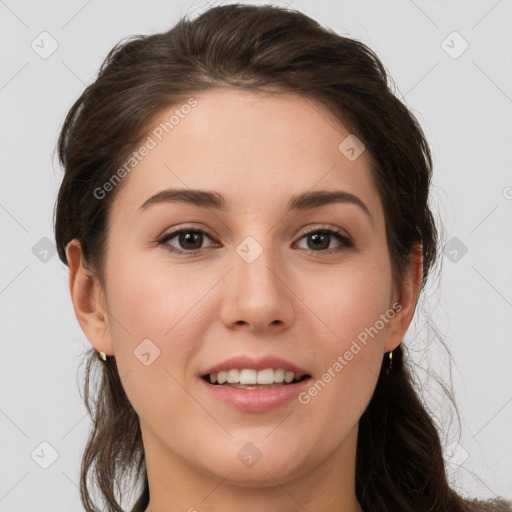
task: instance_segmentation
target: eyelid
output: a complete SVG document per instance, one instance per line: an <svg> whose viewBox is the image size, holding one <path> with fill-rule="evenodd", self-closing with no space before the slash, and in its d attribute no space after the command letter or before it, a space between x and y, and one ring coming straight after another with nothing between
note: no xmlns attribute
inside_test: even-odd
<svg viewBox="0 0 512 512"><path fill-rule="evenodd" d="M344 230L340 228L334 226L326 225L314 225L306 228L306 230L302 233L301 237L313 232L325 232L323 231L332 232L341 235L347 239L351 241L351 236Z"/></svg>

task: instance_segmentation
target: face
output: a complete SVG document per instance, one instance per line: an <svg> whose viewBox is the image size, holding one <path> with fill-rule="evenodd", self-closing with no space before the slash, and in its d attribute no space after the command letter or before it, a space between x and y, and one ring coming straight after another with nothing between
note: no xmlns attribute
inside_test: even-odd
<svg viewBox="0 0 512 512"><path fill-rule="evenodd" d="M181 114L168 131L151 131L152 147L127 176L111 208L105 266L106 331L94 346L115 357L127 396L139 416L147 460L158 466L186 470L243 485L275 485L275 479L282 483L341 462L354 454L358 420L369 402L379 374L383 354L401 343L399 291L393 284L382 206L370 171L367 150L354 159L349 131L320 104L290 93L275 95L246 92L225 88L193 95L197 103L192 109L176 105L157 116L155 128L168 121L177 108ZM301 382L267 384L259 389L253 384L209 384L207 373L236 380L238 373L218 374L220 370L244 370L242 379L282 380L282 368L288 377ZM328 193L339 193L336 200L327 200ZM214 195L192 195L194 189Z"/></svg>

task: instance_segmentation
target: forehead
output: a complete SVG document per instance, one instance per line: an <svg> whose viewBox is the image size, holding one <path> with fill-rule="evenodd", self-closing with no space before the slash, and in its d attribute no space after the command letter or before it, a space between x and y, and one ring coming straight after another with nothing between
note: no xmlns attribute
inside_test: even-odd
<svg viewBox="0 0 512 512"><path fill-rule="evenodd" d="M232 207L264 209L283 206L285 197L316 189L343 190L358 196L366 203L376 219L380 214L380 203L370 170L369 152L363 151L358 158L348 158L344 151L354 136L323 104L293 93L274 94L249 92L231 88L218 88L193 95L193 101L186 99L162 111L153 119L151 127L140 145L150 147L129 173L116 200L122 204L124 215L136 212L147 197L167 188L187 188L219 191L228 199Z"/></svg>

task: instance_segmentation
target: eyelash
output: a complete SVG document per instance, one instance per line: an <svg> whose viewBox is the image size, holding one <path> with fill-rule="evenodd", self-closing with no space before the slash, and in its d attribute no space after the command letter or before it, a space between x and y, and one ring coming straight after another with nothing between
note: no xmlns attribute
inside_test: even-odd
<svg viewBox="0 0 512 512"><path fill-rule="evenodd" d="M354 247L353 243L341 230L330 228L313 228L305 232L298 240L301 240L308 235L319 233L329 235L333 235L342 245L342 247L335 250L329 249L325 249L318 251L308 249L304 249L310 254L321 253L336 253ZM167 243L181 233L197 233L202 234L213 240L205 231L191 227L185 227L167 234L157 240L158 245L164 246L165 248L171 252L179 254L185 254L189 257L200 253L204 249L192 250L185 250L172 247Z"/></svg>

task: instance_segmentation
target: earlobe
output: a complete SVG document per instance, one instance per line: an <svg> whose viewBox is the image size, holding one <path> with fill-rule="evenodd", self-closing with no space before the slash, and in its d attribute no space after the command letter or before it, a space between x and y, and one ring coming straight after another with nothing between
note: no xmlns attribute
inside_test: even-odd
<svg viewBox="0 0 512 512"><path fill-rule="evenodd" d="M416 244L410 254L410 263L408 267L406 275L400 288L397 301L401 306L399 311L391 323L386 340L385 347L386 352L394 350L403 340L413 318L420 290L423 274L423 249L421 244Z"/></svg>
<svg viewBox="0 0 512 512"><path fill-rule="evenodd" d="M86 268L79 240L73 240L66 246L66 253L69 269L69 284L71 297L77 319L88 341L99 351L113 356L113 345L111 340L104 293L98 279Z"/></svg>

